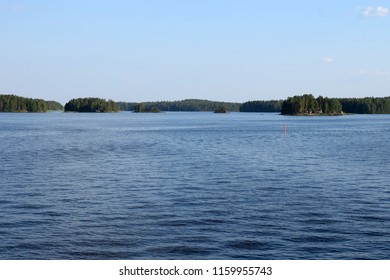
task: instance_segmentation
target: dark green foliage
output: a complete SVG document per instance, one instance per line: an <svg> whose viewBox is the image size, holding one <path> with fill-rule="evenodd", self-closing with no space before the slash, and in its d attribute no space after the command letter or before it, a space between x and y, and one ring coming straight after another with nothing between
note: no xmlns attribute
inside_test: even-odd
<svg viewBox="0 0 390 280"><path fill-rule="evenodd" d="M369 114L390 114L390 97L378 98L372 97L368 98L329 98L320 96L316 99L311 95L304 95L302 96L298 96L290 97L283 102L282 114L292 115L315 114L325 114L336 115L342 113Z"/></svg>
<svg viewBox="0 0 390 280"><path fill-rule="evenodd" d="M47 105L45 101L41 99L35 99L22 97L14 95L0 95L0 112L46 112L47 110Z"/></svg>
<svg viewBox="0 0 390 280"><path fill-rule="evenodd" d="M158 113L161 111L158 108L154 107L146 107L144 103L137 103L134 108L134 112L139 113Z"/></svg>
<svg viewBox="0 0 390 280"><path fill-rule="evenodd" d="M76 98L78 99L73 99L69 101L69 102L65 104L65 111L68 112L115 112L119 111L119 110L115 102L111 100L106 101L105 99L97 98Z"/></svg>
<svg viewBox="0 0 390 280"><path fill-rule="evenodd" d="M225 106L221 105L213 112L216 113L227 113L227 110Z"/></svg>
<svg viewBox="0 0 390 280"><path fill-rule="evenodd" d="M58 102L54 101L45 101L47 106L47 110L54 111L60 111L64 110L64 106Z"/></svg>
<svg viewBox="0 0 390 280"><path fill-rule="evenodd" d="M146 102L142 103L145 110L149 112L154 110L163 111L207 111L212 112L216 110L220 106L224 106L228 111L235 112L239 112L240 103L218 102L205 100L193 99L187 99L180 101L168 101L150 102ZM136 108L139 104L135 103L118 102L117 104L121 110L130 111L137 111Z"/></svg>
<svg viewBox="0 0 390 280"><path fill-rule="evenodd" d="M145 104L144 103L140 103L136 105L134 109L134 112L141 113L146 111L145 106Z"/></svg>
<svg viewBox="0 0 390 280"><path fill-rule="evenodd" d="M136 107L138 104L138 103L122 102L116 102L116 106L117 105L119 110L122 111L135 111Z"/></svg>
<svg viewBox="0 0 390 280"><path fill-rule="evenodd" d="M340 99L342 106L344 113L367 114L390 114L390 97L377 98L373 97L367 97L365 98L346 98Z"/></svg>
<svg viewBox="0 0 390 280"><path fill-rule="evenodd" d="M307 115L318 114L337 115L342 113L342 108L341 104L339 100L335 98L329 98L320 96L316 99L313 95L306 94L302 96L298 96L290 97L283 102L281 113L284 115Z"/></svg>
<svg viewBox="0 0 390 280"><path fill-rule="evenodd" d="M282 108L283 100L272 100L268 101L249 101L244 103L240 105L240 112L280 112Z"/></svg>

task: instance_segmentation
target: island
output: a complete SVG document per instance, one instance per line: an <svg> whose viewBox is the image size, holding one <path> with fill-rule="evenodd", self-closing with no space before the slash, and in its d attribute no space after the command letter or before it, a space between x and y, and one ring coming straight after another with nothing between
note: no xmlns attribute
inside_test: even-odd
<svg viewBox="0 0 390 280"><path fill-rule="evenodd" d="M211 112L215 111L218 106L222 105L230 112L238 112L240 109L240 103L225 102L204 100L202 99L184 99L186 100L170 101L141 102L143 103L126 102L122 101L116 103L121 111L126 111L143 112L143 110L150 112L154 109L158 109L158 111L168 112L169 111L178 112L182 111L191 112Z"/></svg>
<svg viewBox="0 0 390 280"><path fill-rule="evenodd" d="M42 99L31 98L23 97L11 94L0 94L0 112L42 112L58 110L63 110L63 106L59 102L53 101L46 101Z"/></svg>
<svg viewBox="0 0 390 280"><path fill-rule="evenodd" d="M263 100L256 100L254 101L248 101L244 103L241 104L239 110L241 112L271 112L269 113L281 112L281 109L283 104L283 100L267 100L269 101Z"/></svg>
<svg viewBox="0 0 390 280"><path fill-rule="evenodd" d="M221 105L217 107L214 111L214 113L227 113L227 110L225 106Z"/></svg>
<svg viewBox="0 0 390 280"><path fill-rule="evenodd" d="M281 112L282 115L342 115L343 113L341 104L339 100L335 98L329 98L320 96L316 98L311 94L304 94L306 95L290 97L287 100L283 101Z"/></svg>
<svg viewBox="0 0 390 280"><path fill-rule="evenodd" d="M161 110L154 106L150 106L146 107L144 103L139 103L135 105L134 110L135 113L159 113L160 111Z"/></svg>
<svg viewBox="0 0 390 280"><path fill-rule="evenodd" d="M68 102L66 103L64 108L65 112L96 112L100 113L111 112L117 112L119 111L118 107L114 101L110 100L107 101L104 99L92 97L87 97L89 98L80 98L72 99Z"/></svg>
<svg viewBox="0 0 390 280"><path fill-rule="evenodd" d="M331 98L320 96L316 98L311 94L298 95L289 97L285 100L254 100L241 103L236 103L204 100L198 99L187 99L179 101L165 101L143 102L139 103L133 102L116 102L95 97L79 98L72 99L64 106L56 101L47 101L42 99L22 97L12 94L0 94L0 112L40 112L53 111L78 112L105 112L132 111L138 113L154 113L172 111L190 111L224 113L229 112L267 112L280 113L284 115L321 116L327 115L334 116L345 114L390 114L390 97L341 98Z"/></svg>
<svg viewBox="0 0 390 280"><path fill-rule="evenodd" d="M390 97L376 97L354 98L329 98L320 96L316 98L310 94L304 94L306 95L289 97L288 99L283 101L281 112L282 115L306 115L310 116L319 115L328 115L357 114L390 114Z"/></svg>

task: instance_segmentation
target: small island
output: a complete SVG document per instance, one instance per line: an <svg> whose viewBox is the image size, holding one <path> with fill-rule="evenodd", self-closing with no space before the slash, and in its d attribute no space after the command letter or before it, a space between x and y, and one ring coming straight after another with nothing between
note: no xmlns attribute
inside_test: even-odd
<svg viewBox="0 0 390 280"><path fill-rule="evenodd" d="M160 110L156 107L152 106L152 107L147 106L146 107L144 103L139 103L135 105L134 110L135 113L160 113Z"/></svg>
<svg viewBox="0 0 390 280"><path fill-rule="evenodd" d="M225 106L221 105L217 107L214 111L214 113L227 113L227 110Z"/></svg>
<svg viewBox="0 0 390 280"><path fill-rule="evenodd" d="M97 98L78 98L76 99L72 99L67 103L66 103L64 108L65 112L95 112L99 113L112 112L117 112L119 111L118 107L114 101L110 100L106 101L105 99Z"/></svg>
<svg viewBox="0 0 390 280"><path fill-rule="evenodd" d="M11 94L0 94L0 112L43 112L50 111L63 110L63 106L59 102L53 101L46 101L42 99L30 98L23 97Z"/></svg>
<svg viewBox="0 0 390 280"><path fill-rule="evenodd" d="M287 100L283 101L281 112L282 115L303 115L308 116L329 115L334 116L343 114L341 102L336 98L329 98L320 96L317 98L310 94L306 94L302 96L298 96L290 97Z"/></svg>

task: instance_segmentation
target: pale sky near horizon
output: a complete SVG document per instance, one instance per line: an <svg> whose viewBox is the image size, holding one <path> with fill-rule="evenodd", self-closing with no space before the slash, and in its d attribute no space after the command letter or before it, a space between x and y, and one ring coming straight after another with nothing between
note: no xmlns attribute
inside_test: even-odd
<svg viewBox="0 0 390 280"><path fill-rule="evenodd" d="M284 99L290 96L310 93L316 96L341 97L390 96L390 0L335 0L319 1L299 0L295 1L215 0L122 0L14 1L0 0L0 93L55 100L65 103L72 98L90 96L129 102L175 100L190 98L237 102L252 100Z"/></svg>

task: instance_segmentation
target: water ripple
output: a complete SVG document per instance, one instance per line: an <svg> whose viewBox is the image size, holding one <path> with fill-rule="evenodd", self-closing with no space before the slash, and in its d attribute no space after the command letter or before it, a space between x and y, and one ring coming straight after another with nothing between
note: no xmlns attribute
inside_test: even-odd
<svg viewBox="0 0 390 280"><path fill-rule="evenodd" d="M387 168L390 155L389 116L350 116L338 118L301 118L285 117L274 114L229 114L220 119L216 114L176 113L159 114L154 116L125 113L110 115L88 114L21 114L4 114L0 120L1 151L0 156L0 259L388 259L390 255L390 178ZM287 135L282 134L284 122L289 126Z"/></svg>

